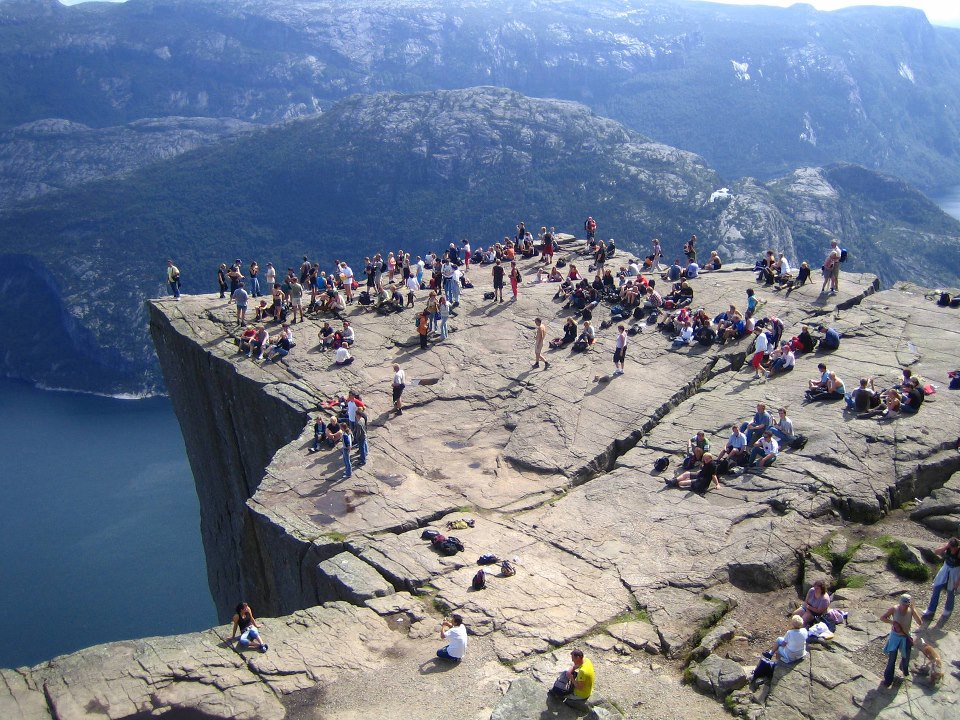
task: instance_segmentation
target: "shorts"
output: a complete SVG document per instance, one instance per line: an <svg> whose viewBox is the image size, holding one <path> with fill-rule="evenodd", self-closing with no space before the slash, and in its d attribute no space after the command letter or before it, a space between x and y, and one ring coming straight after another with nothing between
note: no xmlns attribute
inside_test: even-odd
<svg viewBox="0 0 960 720"><path fill-rule="evenodd" d="M295 307L300 307L302 304L302 297L292 297L290 300L292 306Z"/></svg>
<svg viewBox="0 0 960 720"><path fill-rule="evenodd" d="M394 385L392 393L393 403L399 401L403 392L405 385Z"/></svg>
<svg viewBox="0 0 960 720"><path fill-rule="evenodd" d="M504 287L504 283L501 279L501 281L494 281L493 286L495 291L496 290L502 290Z"/></svg>
<svg viewBox="0 0 960 720"><path fill-rule="evenodd" d="M616 348L613 357L613 361L616 365L616 363L623 363L625 359L625 348Z"/></svg>

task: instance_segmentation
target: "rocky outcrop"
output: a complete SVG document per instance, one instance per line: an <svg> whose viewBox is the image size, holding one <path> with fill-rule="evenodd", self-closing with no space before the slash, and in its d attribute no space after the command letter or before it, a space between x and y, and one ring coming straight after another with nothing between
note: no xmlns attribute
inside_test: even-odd
<svg viewBox="0 0 960 720"><path fill-rule="evenodd" d="M481 269L471 271L479 286L465 293L447 337L420 351L409 312L384 317L352 305L347 312L357 331L354 364L340 368L315 344L316 321L295 325L297 348L283 363L258 363L236 354L234 310L211 295L151 303L151 327L195 470L213 589L224 619L239 596L250 600L267 620L268 654L239 657L212 633L107 646L5 674L0 706L27 717L78 717L94 711L113 718L191 711L202 717L287 717L321 701L330 714L392 717L430 681L443 688L429 718L462 715L518 717L530 708L565 716L545 698L572 645L586 649L600 668L596 716L645 701L663 708L691 702L705 718L723 710L672 681L689 652L700 661L691 673L710 694L738 698L746 664L721 650L741 628L730 614L768 594L791 594L808 573L833 571L810 547L844 555L839 601L877 606L905 587L887 571L885 552L869 544L847 547L831 533L838 520L873 523L906 501L938 491L960 467L955 441L959 400L944 389L930 397L919 414L891 419L853 417L835 405L799 403L818 359L845 378L874 373L882 385L894 382L903 366L941 383L954 362L955 334L949 312L911 285L878 292L873 276L843 275L839 296L818 295L815 285L784 294L755 285L751 273L735 267L694 280L695 302L714 314L756 286L766 314L782 318L789 335L805 322L827 322L844 334L840 351L800 358L795 372L763 382L742 369L748 344L672 349L668 338L642 320L630 342L626 375L609 377L612 332L603 329L589 352L549 351L550 367L532 369L532 317L545 318L554 336L567 310L552 298L556 285L535 282L534 262L521 261L526 280L515 303L482 301ZM652 462L665 454L677 468L688 437L701 428L719 449L732 422L748 418L757 402L787 406L796 427L809 441L760 473L724 475L720 488L703 495L667 487ZM370 409L370 461L345 480L339 451L308 453L314 416L324 401L351 388L360 389ZM462 613L471 633L470 655L448 682L427 660L441 613ZM470 517L476 525L455 531L467 550L454 556L437 554L421 536L421 529ZM850 654L882 637L882 628L866 616L845 629L837 645ZM802 688L841 703L833 680L848 664L823 662ZM512 559L518 574L506 578L491 567L485 590L470 589L479 554ZM394 361L406 369L405 413L391 413L390 383ZM782 679L766 701L770 717L787 717L792 681ZM866 672L842 680L854 693L876 677ZM567 239L563 253L576 262L579 244ZM908 538L921 556L931 543ZM744 711L759 711L747 696Z"/></svg>

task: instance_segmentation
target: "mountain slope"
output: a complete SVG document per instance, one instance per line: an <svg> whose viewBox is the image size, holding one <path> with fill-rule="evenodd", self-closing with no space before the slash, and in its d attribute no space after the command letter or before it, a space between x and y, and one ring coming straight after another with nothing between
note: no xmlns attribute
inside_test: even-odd
<svg viewBox="0 0 960 720"><path fill-rule="evenodd" d="M494 84L536 96L576 100L655 139L700 153L725 174L767 177L804 165L847 161L897 174L926 189L960 183L960 31L932 27L920 12L895 8L858 8L823 14L804 4L785 9L642 0L543 1L523 0L312 0L131 0L120 5L91 3L66 8L51 0L9 0L0 4L0 95L11 100L0 105L0 128L54 116L101 128L166 115L228 117L264 123L313 113L353 93L393 90L406 92Z"/></svg>
<svg viewBox="0 0 960 720"><path fill-rule="evenodd" d="M218 147L206 147L151 166L122 179L102 181L19 205L0 219L6 251L34 258L35 265L22 271L59 290L65 334L55 342L35 341L32 354L10 353L5 358L5 372L62 385L116 389L141 388L156 380L153 356L143 327L142 300L164 293L164 260L176 258L187 293L215 291L216 264L237 257L283 267L296 264L305 252L328 268L335 256L357 261L376 250L404 249L418 255L468 236L476 247L498 240L523 218L530 227L555 224L560 231L577 232L588 213L599 219L601 237L616 237L621 248L645 247L654 235L662 236L667 254L676 253L683 239L696 231L704 250L719 247L725 260L751 259L768 247L783 249L791 259L809 259L816 267L830 234L840 234L852 254L848 270L876 269L865 243L882 241L893 272L909 257L927 257L925 246L906 251L905 240L921 234L947 262L923 261L924 281L948 284L957 280L960 226L903 184L848 165L803 172L768 185L747 178L728 185L700 157L649 140L575 103L534 99L490 87L409 95L387 94L355 96L319 117L263 130ZM0 322L14 333L29 326L28 298L15 294L0 312ZM80 347L102 365L99 372L78 373L63 358L71 346ZM894 215L908 206L917 210L904 219Z"/></svg>

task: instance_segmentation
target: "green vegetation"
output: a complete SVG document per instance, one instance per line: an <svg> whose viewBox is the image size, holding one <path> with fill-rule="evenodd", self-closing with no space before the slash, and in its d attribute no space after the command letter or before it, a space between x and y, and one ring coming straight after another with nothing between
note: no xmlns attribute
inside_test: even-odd
<svg viewBox="0 0 960 720"><path fill-rule="evenodd" d="M346 535L340 532L333 531L324 534L320 537L324 537L331 541L338 543L342 543L347 539Z"/></svg>
<svg viewBox="0 0 960 720"><path fill-rule="evenodd" d="M848 576L842 576L838 584L837 589L844 588L849 588L853 589L865 587L866 581L864 577L860 575L850 575Z"/></svg>
<svg viewBox="0 0 960 720"><path fill-rule="evenodd" d="M930 568L923 562L917 562L907 548L906 544L887 535L883 535L870 541L870 543L880 548L886 552L888 559L888 567L901 578L918 582L926 582L930 580L931 574Z"/></svg>

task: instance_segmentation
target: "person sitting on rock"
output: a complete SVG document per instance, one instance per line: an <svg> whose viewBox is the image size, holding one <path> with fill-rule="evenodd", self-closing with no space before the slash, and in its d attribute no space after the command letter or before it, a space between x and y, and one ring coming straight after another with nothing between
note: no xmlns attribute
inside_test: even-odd
<svg viewBox="0 0 960 720"><path fill-rule="evenodd" d="M355 358L350 354L349 350L345 344L341 344L336 350L334 362L338 366L345 366L353 363Z"/></svg>
<svg viewBox="0 0 960 720"><path fill-rule="evenodd" d="M787 415L787 409L781 406L778 410L778 419L769 427L774 436L780 442L789 442L795 438L794 427L792 421Z"/></svg>
<svg viewBox="0 0 960 720"><path fill-rule="evenodd" d="M767 371L767 379L779 374L784 374L792 371L795 365L795 355L791 346L789 343L782 343L779 349L772 354L770 358L771 362L769 371Z"/></svg>
<svg viewBox="0 0 960 720"><path fill-rule="evenodd" d="M675 259L673 264L669 267L667 271L661 275L661 279L670 281L671 282L676 282L680 280L683 272L679 259Z"/></svg>
<svg viewBox="0 0 960 720"><path fill-rule="evenodd" d="M331 415L330 419L326 426L324 434L324 438L329 447L337 447L340 442L342 435L339 421L337 415Z"/></svg>
<svg viewBox="0 0 960 720"><path fill-rule="evenodd" d="M563 281L563 276L559 269L555 266L553 266L550 271L548 278L548 282L558 282L558 283Z"/></svg>
<svg viewBox="0 0 960 720"><path fill-rule="evenodd" d="M747 438L738 425L735 424L731 426L731 433L727 444L717 457L718 463L726 457L730 463L733 463L745 465L748 457L747 448Z"/></svg>
<svg viewBox="0 0 960 720"><path fill-rule="evenodd" d="M703 430L697 432L695 436L689 439L687 445L687 453L683 465L686 468L691 468L702 461L703 454L710 451L710 443Z"/></svg>
<svg viewBox="0 0 960 720"><path fill-rule="evenodd" d="M595 672L592 662L585 658L583 651L578 648L571 651L572 666L566 673L569 684L566 690L560 689L556 685L548 692L551 696L563 698L563 703L574 709L584 711L589 709L588 703L595 680Z"/></svg>
<svg viewBox="0 0 960 720"><path fill-rule="evenodd" d="M284 325L279 337L274 339L274 344L268 349L265 359L269 362L279 362L288 355L293 346L292 334L290 334L288 325Z"/></svg>
<svg viewBox="0 0 960 720"><path fill-rule="evenodd" d="M263 358L265 349L269 341L269 335L264 324L262 324L257 327L255 335L250 344L251 354L254 359L262 360Z"/></svg>
<svg viewBox="0 0 960 720"><path fill-rule="evenodd" d="M778 638L766 657L775 658L779 662L786 664L794 663L806 657L807 653L807 643L808 635L803 618L799 615L793 615L790 619L790 630L785 635Z"/></svg>
<svg viewBox="0 0 960 720"><path fill-rule="evenodd" d="M322 326L318 334L318 336L322 349L332 346L333 341L334 331L329 322L324 321Z"/></svg>
<svg viewBox="0 0 960 720"><path fill-rule="evenodd" d="M745 432L747 437L747 444L751 445L773 424L773 420L764 403L758 403L755 414L751 422L745 422L740 425L741 432Z"/></svg>
<svg viewBox="0 0 960 720"><path fill-rule="evenodd" d="M798 336L800 347L796 352L811 353L815 348L816 342L811 333L808 326L803 325Z"/></svg>
<svg viewBox="0 0 960 720"><path fill-rule="evenodd" d="M236 638L239 649L245 649L252 644L262 653L268 651L268 645L263 642L258 629L260 627L255 618L250 607L247 603L243 602L237 605L235 614L233 618L233 628L230 636L225 639L230 642ZM240 634L237 639L238 630Z"/></svg>
<svg viewBox="0 0 960 720"><path fill-rule="evenodd" d="M578 328L576 321L573 317L568 317L563 327L564 335L560 338L555 339L551 344L553 346L563 347L570 343L574 342L576 339Z"/></svg>
<svg viewBox="0 0 960 720"><path fill-rule="evenodd" d="M713 271L721 269L722 263L717 251L711 251L710 257L701 270L708 271Z"/></svg>
<svg viewBox="0 0 960 720"><path fill-rule="evenodd" d="M810 268L808 262L802 262L796 278L790 280L787 284L787 296L793 289L804 286L809 281L810 275Z"/></svg>
<svg viewBox="0 0 960 720"><path fill-rule="evenodd" d="M719 488L718 467L711 453L707 452L702 455L702 467L695 477L692 470L686 470L675 478L666 480L667 485L675 485L683 490L688 488L699 493L704 493L711 488Z"/></svg>
<svg viewBox="0 0 960 720"><path fill-rule="evenodd" d="M819 389L826 390L829 382L829 373L826 364L821 362L817 366L819 373L819 377L808 380L808 389L811 390Z"/></svg>
<svg viewBox="0 0 960 720"><path fill-rule="evenodd" d="M839 349L840 345L840 335L838 331L833 328L824 325L820 325L818 329L823 335L819 342L819 349L826 351L831 351Z"/></svg>
<svg viewBox="0 0 960 720"><path fill-rule="evenodd" d="M251 344L257 332L257 328L251 327L247 327L244 331L239 340L239 352L249 356L251 351Z"/></svg>
<svg viewBox="0 0 960 720"><path fill-rule="evenodd" d="M677 348L690 345L694 336L692 321L689 320L684 322L679 335L672 340L672 345Z"/></svg>
<svg viewBox="0 0 960 720"><path fill-rule="evenodd" d="M859 387L852 392L845 395L846 410L854 411L860 413L867 412L880 406L881 399L875 388L874 382L874 378L860 378Z"/></svg>
<svg viewBox="0 0 960 720"><path fill-rule="evenodd" d="M796 610L795 615L801 616L804 622L805 627L809 627L817 623L822 621L822 617L826 614L830 606L831 598L827 591L826 585L823 580L817 580L809 589L800 607Z"/></svg>
<svg viewBox="0 0 960 720"><path fill-rule="evenodd" d="M902 413L914 414L918 412L925 398L924 392L920 386L920 380L916 377L912 377L909 383L909 390L903 394L900 409Z"/></svg>
<svg viewBox="0 0 960 720"><path fill-rule="evenodd" d="M699 277L699 266L695 260L691 259L688 264L685 270L683 271L682 276L687 279L695 279Z"/></svg>
<svg viewBox="0 0 960 720"><path fill-rule="evenodd" d="M749 459L749 465L760 468L764 468L770 465L775 461L779 451L779 443L773 436L772 429L766 429L759 440L756 441L751 449Z"/></svg>

